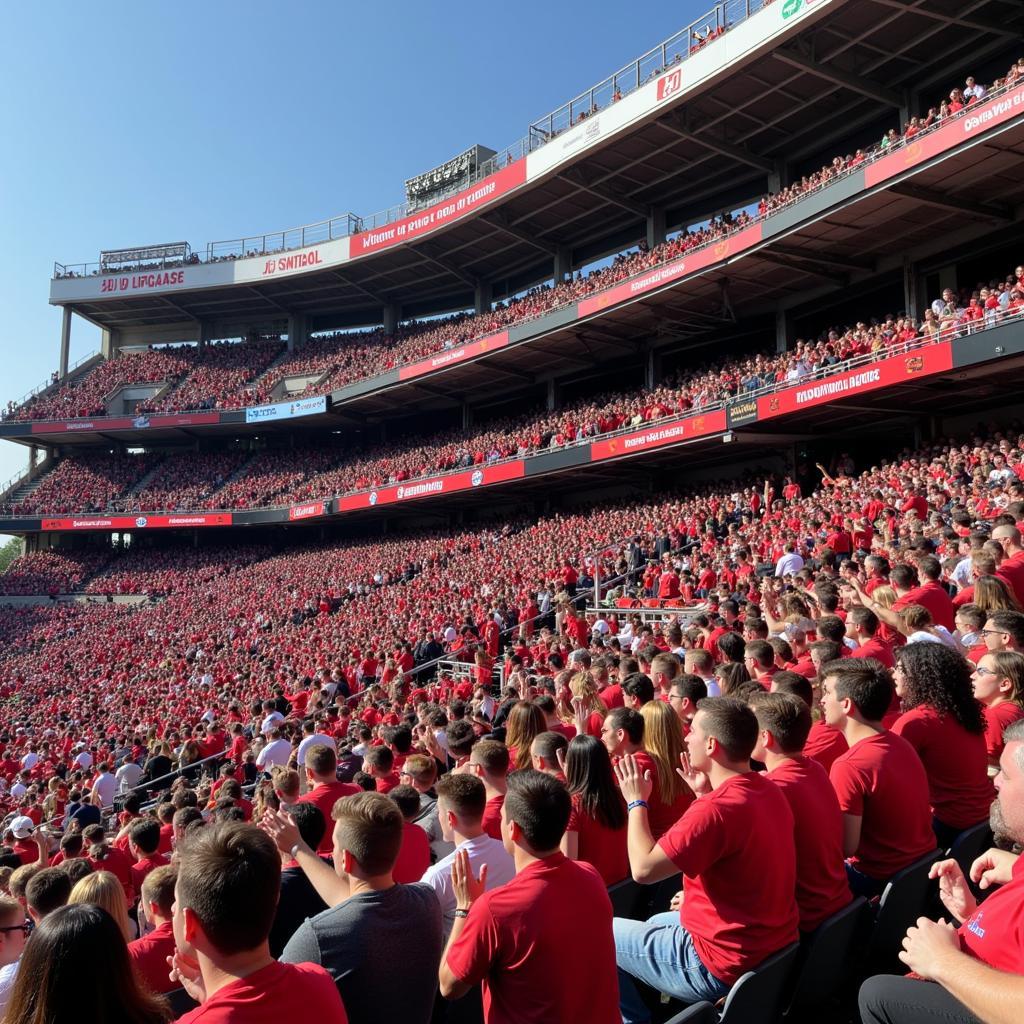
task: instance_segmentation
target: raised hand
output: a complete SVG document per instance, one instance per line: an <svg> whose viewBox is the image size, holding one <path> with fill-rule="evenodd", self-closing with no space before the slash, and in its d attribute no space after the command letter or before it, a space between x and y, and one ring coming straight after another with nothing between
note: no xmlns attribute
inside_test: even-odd
<svg viewBox="0 0 1024 1024"><path fill-rule="evenodd" d="M621 757L614 766L614 770L619 783L620 791L627 803L639 800L647 801L653 790L653 782L650 771L641 772L636 757L630 753Z"/></svg>
<svg viewBox="0 0 1024 1024"><path fill-rule="evenodd" d="M260 825L274 841L280 851L287 854L293 849L296 844L301 844L301 839L298 827L291 815L284 812L267 808L261 820Z"/></svg>
<svg viewBox="0 0 1024 1024"><path fill-rule="evenodd" d="M203 980L197 960L175 949L175 953L167 958L170 980L179 983L186 991L190 997L198 1003L202 1004L206 998L205 984Z"/></svg>
<svg viewBox="0 0 1024 1024"><path fill-rule="evenodd" d="M711 792L711 784L708 775L703 771L694 768L685 750L680 756L681 768L676 769L677 773L694 793L698 797Z"/></svg>
<svg viewBox="0 0 1024 1024"><path fill-rule="evenodd" d="M486 863L482 865L479 876L474 877L467 850L459 850L455 855L451 869L451 878L456 900L456 908L468 910L476 899L480 897L486 889L486 882L488 867Z"/></svg>

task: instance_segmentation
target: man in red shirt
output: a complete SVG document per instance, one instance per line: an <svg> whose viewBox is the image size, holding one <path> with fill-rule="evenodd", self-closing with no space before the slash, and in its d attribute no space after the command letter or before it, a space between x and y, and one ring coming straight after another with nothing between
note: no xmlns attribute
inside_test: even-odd
<svg viewBox="0 0 1024 1024"><path fill-rule="evenodd" d="M353 784L339 782L337 778L337 756L334 750L325 744L314 744L305 752L305 772L309 790L295 802L300 803L311 803L318 807L327 823L333 820L332 811L337 800L350 796L362 791L359 787ZM330 830L326 830L316 851L320 856L329 856L333 849L333 838Z"/></svg>
<svg viewBox="0 0 1024 1024"><path fill-rule="evenodd" d="M175 867L168 865L155 869L149 873L143 883L140 906L153 930L128 944L128 952L137 976L152 991L158 994L164 994L178 989L178 984L169 978L168 958L174 955L175 945L172 924L172 915L177 871Z"/></svg>
<svg viewBox="0 0 1024 1024"><path fill-rule="evenodd" d="M440 992L447 999L459 999L478 983L483 984L484 1018L487 1024L549 1024L556 1021L619 1024L619 1001L615 978L615 950L612 931L612 910L603 881L592 865L568 860L558 849L570 816L571 804L566 788L546 774L527 769L512 774L502 812L502 840L515 861L516 876L505 885L486 891L486 868L475 878L465 850L457 852L451 875L457 903L454 924L439 969Z"/></svg>
<svg viewBox="0 0 1024 1024"><path fill-rule="evenodd" d="M431 850L429 838L424 830L415 823L420 811L420 795L411 785L401 785L393 788L387 796L397 805L403 816L403 828L401 846L391 874L395 882L401 884L418 882L431 864Z"/></svg>
<svg viewBox="0 0 1024 1024"><path fill-rule="evenodd" d="M318 964L281 964L270 955L268 940L276 910L280 885L281 860L272 838L255 826L232 822L198 829L182 847L173 908L173 934L176 948L172 963L172 980L201 1005L178 1019L178 1024L225 1024L239 1019L281 1020L295 1015L297 1007L311 1020L344 1024L348 1020L337 988L329 973Z"/></svg>
<svg viewBox="0 0 1024 1024"><path fill-rule="evenodd" d="M494 740L482 740L474 745L469 756L468 769L469 773L475 775L483 782L487 798L482 822L482 826L486 834L495 839L501 840L501 810L507 789L507 779L509 764L509 750L504 744Z"/></svg>
<svg viewBox="0 0 1024 1024"><path fill-rule="evenodd" d="M752 710L737 699L723 697L702 699L686 742L685 769L688 785L699 797L665 835L656 842L649 827L647 801L652 789L652 774L642 769L634 757L624 757L615 769L629 812L627 845L632 876L647 885L683 872L683 896L678 911L657 914L645 923L617 918L614 923L622 1018L626 1024L650 1021L650 1013L631 979L637 978L687 1003L705 1000L716 1003L744 973L797 939L799 918L796 900L796 854L793 815L779 787L750 770L749 761L758 739L758 722Z"/></svg>
<svg viewBox="0 0 1024 1024"><path fill-rule="evenodd" d="M826 771L820 764L802 753L811 725L810 708L796 696L781 693L753 694L749 702L757 717L760 733L752 758L765 764L769 779L779 786L793 814L797 864L796 896L802 933L811 933L826 919L848 905L852 898L844 868L842 812Z"/></svg>
<svg viewBox="0 0 1024 1024"><path fill-rule="evenodd" d="M1024 927L1024 857L992 848L972 863L970 877L986 892L998 886L979 906L956 860L942 860L932 868L932 877L939 879L939 893L945 908L961 927L922 918L907 933L900 958L913 973L905 978L888 975L867 979L860 991L861 1019L869 1024L930 1020L960 1021L979 1020L1000 1024L1018 1021L1024 993ZM994 831L1011 845L1024 845L1024 723L1019 722L1007 728L996 786L998 792L991 819Z"/></svg>
<svg viewBox="0 0 1024 1024"><path fill-rule="evenodd" d="M898 595L898 600L891 606L894 612L914 604L919 604L929 611L935 624L943 626L951 633L955 627L955 611L952 600L945 588L938 582L941 575L941 564L935 556L928 555L919 559L917 564L921 582L919 586L914 586L914 573L911 567L904 565L894 566L890 573L890 580Z"/></svg>
<svg viewBox="0 0 1024 1024"><path fill-rule="evenodd" d="M160 826L157 820L152 818L141 818L132 823L129 829L129 851L136 861L131 870L132 886L136 893L140 892L143 881L151 871L168 863L167 859L158 852L160 841Z"/></svg>
<svg viewBox="0 0 1024 1024"><path fill-rule="evenodd" d="M878 661L890 670L894 668L895 662L891 647L878 637L879 621L877 616L868 608L862 605L855 605L848 613L846 622L847 634L857 642L858 646L850 652L850 656L857 658L871 658Z"/></svg>
<svg viewBox="0 0 1024 1024"><path fill-rule="evenodd" d="M1015 526L1007 524L1000 524L993 529L991 536L992 541L1000 544L1006 556L999 566L1000 573L1010 581L1015 595L1020 602L1024 603L1024 547L1019 529Z"/></svg>
<svg viewBox="0 0 1024 1024"><path fill-rule="evenodd" d="M826 724L842 731L850 748L831 765L830 777L844 815L844 851L850 886L856 894L870 897L881 894L890 877L936 848L932 827L928 779L916 751L906 740L885 730L881 722L890 705L893 685L889 671L876 660L844 658L822 666L821 702Z"/></svg>

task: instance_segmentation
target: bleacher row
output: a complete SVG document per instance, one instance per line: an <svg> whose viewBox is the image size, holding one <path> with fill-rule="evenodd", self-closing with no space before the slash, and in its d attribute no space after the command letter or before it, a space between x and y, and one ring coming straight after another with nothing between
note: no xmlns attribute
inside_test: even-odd
<svg viewBox="0 0 1024 1024"><path fill-rule="evenodd" d="M242 408L268 401L277 386L288 377L316 377L301 392L289 393L289 399L322 394L468 342L541 315L690 252L709 245L794 202L865 163L966 112L982 98L1010 88L1024 76L1024 61L1016 62L987 89L979 83L956 89L923 116L911 118L902 132L890 128L875 147L836 157L821 169L760 200L753 212L740 209L687 229L650 250L644 245L616 256L610 264L553 285L545 285L498 304L483 314L462 313L443 319L403 325L392 336L379 329L314 338L294 352L285 354L284 345L268 342L257 344L162 348L109 360L72 383L57 385L19 407L9 406L4 417L9 420L54 420L105 415L107 398L121 387L137 383L169 381L170 389L139 406L140 413Z"/></svg>

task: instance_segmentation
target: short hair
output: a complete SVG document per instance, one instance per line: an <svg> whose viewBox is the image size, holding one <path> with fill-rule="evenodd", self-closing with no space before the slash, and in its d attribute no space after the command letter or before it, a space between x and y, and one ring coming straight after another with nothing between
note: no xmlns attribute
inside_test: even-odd
<svg viewBox="0 0 1024 1024"><path fill-rule="evenodd" d="M317 805L308 801L302 801L291 806L290 813L299 831L300 836L307 846L314 850L319 847L327 829L327 822L323 813Z"/></svg>
<svg viewBox="0 0 1024 1024"><path fill-rule="evenodd" d="M201 811L196 807L184 807L177 810L174 815L172 824L174 828L184 831L197 822L202 823L204 819Z"/></svg>
<svg viewBox="0 0 1024 1024"><path fill-rule="evenodd" d="M1024 613L1010 610L999 610L989 614L988 621L992 622L994 629L1008 633L1017 647L1024 650Z"/></svg>
<svg viewBox="0 0 1024 1024"><path fill-rule="evenodd" d="M390 771L394 764L394 754L390 748L385 746L377 746L368 748L364 756L363 762L364 770L369 767L373 767L385 772Z"/></svg>
<svg viewBox="0 0 1024 1024"><path fill-rule="evenodd" d="M162 917L169 919L171 916L178 871L176 866L164 865L148 873L142 883L141 894L144 904L156 904Z"/></svg>
<svg viewBox="0 0 1024 1024"><path fill-rule="evenodd" d="M129 828L129 840L140 850L147 855L157 852L160 842L160 825L154 818L142 818L132 822Z"/></svg>
<svg viewBox="0 0 1024 1024"><path fill-rule="evenodd" d="M489 739L480 741L473 747L472 754L475 758L475 762L484 769L486 774L496 776L504 776L508 771L510 760L508 748L501 742Z"/></svg>
<svg viewBox="0 0 1024 1024"><path fill-rule="evenodd" d="M539 853L555 850L559 845L568 823L571 809L571 800L566 787L549 774L529 769L512 772L508 779L508 788L504 803L504 812L508 820L518 826L531 849Z"/></svg>
<svg viewBox="0 0 1024 1024"><path fill-rule="evenodd" d="M21 924L24 917L24 911L19 901L15 898L4 895L0 895L0 923L9 924Z"/></svg>
<svg viewBox="0 0 1024 1024"><path fill-rule="evenodd" d="M941 574L941 564L935 556L929 554L917 559L917 566L919 575L925 579L934 580L938 580Z"/></svg>
<svg viewBox="0 0 1024 1024"><path fill-rule="evenodd" d="M772 679L772 688L773 692L792 695L799 698L811 708L814 703L813 688L809 680L801 674L792 671L785 670L775 673Z"/></svg>
<svg viewBox="0 0 1024 1024"><path fill-rule="evenodd" d="M727 660L731 662L740 663L744 660L746 643L738 633L732 631L728 631L720 637L717 642L719 651L724 655Z"/></svg>
<svg viewBox="0 0 1024 1024"><path fill-rule="evenodd" d="M836 615L827 615L820 618L816 624L816 632L821 641L830 641L836 643L841 643L846 633L845 623Z"/></svg>
<svg viewBox="0 0 1024 1024"><path fill-rule="evenodd" d="M405 820L409 820L417 816L421 809L420 794L412 787L408 785L400 785L394 787L386 794L397 806Z"/></svg>
<svg viewBox="0 0 1024 1024"><path fill-rule="evenodd" d="M238 822L224 822L189 831L187 838L178 848L179 863L177 884L178 904L195 914L211 944L222 954L231 955L256 948L266 940L275 917L280 887L281 860L275 845L267 833L252 825Z"/></svg>
<svg viewBox="0 0 1024 1024"><path fill-rule="evenodd" d="M9 880L8 889L12 896L19 899L25 897L28 883L34 875L43 869L44 865L38 861L33 863L20 866L13 871Z"/></svg>
<svg viewBox="0 0 1024 1024"><path fill-rule="evenodd" d="M403 771L421 785L431 786L437 777L437 763L434 758L426 755L417 754L409 756L403 766Z"/></svg>
<svg viewBox="0 0 1024 1024"><path fill-rule="evenodd" d="M467 756L478 739L471 723L463 719L450 722L445 728L445 734L449 750L456 757Z"/></svg>
<svg viewBox="0 0 1024 1024"><path fill-rule="evenodd" d="M681 697L690 699L694 704L707 697L707 684L700 676L690 673L682 673L673 683L672 689Z"/></svg>
<svg viewBox="0 0 1024 1024"><path fill-rule="evenodd" d="M385 795L377 792L365 792L339 799L331 812L335 821L335 841L337 846L350 853L364 872L371 876L385 875L393 869L402 843L404 819L397 805Z"/></svg>
<svg viewBox="0 0 1024 1024"><path fill-rule="evenodd" d="M533 742L531 753L535 753L548 762L557 763L557 754L559 750L566 751L568 744L568 740L562 732L546 731L537 735Z"/></svg>
<svg viewBox="0 0 1024 1024"><path fill-rule="evenodd" d="M759 728L772 734L778 744L781 751L786 754L797 754L802 751L806 743L812 723L810 709L806 703L796 696L779 692L754 694L749 702L757 719Z"/></svg>
<svg viewBox="0 0 1024 1024"><path fill-rule="evenodd" d="M876 614L868 608L862 605L856 605L848 611L847 622L857 626L870 636L874 636L879 628L879 620Z"/></svg>
<svg viewBox="0 0 1024 1024"><path fill-rule="evenodd" d="M819 655L819 663L822 665L836 660L840 658L842 651L841 645L831 640L818 640L813 642L809 646L810 653Z"/></svg>
<svg viewBox="0 0 1024 1024"><path fill-rule="evenodd" d="M486 790L482 781L476 776L464 774L447 774L437 782L437 794L439 800L443 799L448 807L460 818L470 823L479 823L485 811L487 799Z"/></svg>
<svg viewBox="0 0 1024 1024"><path fill-rule="evenodd" d="M706 735L713 737L719 744L730 761L736 762L748 760L757 743L758 725L755 715L746 703L736 698L722 696L705 698L698 703L698 712L702 713L701 726Z"/></svg>
<svg viewBox="0 0 1024 1024"><path fill-rule="evenodd" d="M898 586L902 589L909 589L916 581L916 572L912 567L901 563L892 567L889 574L890 581L894 586Z"/></svg>
<svg viewBox="0 0 1024 1024"><path fill-rule="evenodd" d="M93 866L90 860L84 857L76 857L63 861L58 867L67 874L73 888L81 879L90 875L94 872Z"/></svg>
<svg viewBox="0 0 1024 1024"><path fill-rule="evenodd" d="M892 676L888 669L877 660L868 658L845 658L828 662L821 667L821 680L832 679L836 699L849 699L867 721L878 722L882 720L892 701L894 686Z"/></svg>
<svg viewBox="0 0 1024 1024"><path fill-rule="evenodd" d="M956 617L961 618L972 627L973 630L979 630L983 627L987 617L986 611L976 604L972 603L968 603L959 607L956 611Z"/></svg>
<svg viewBox="0 0 1024 1024"><path fill-rule="evenodd" d="M745 648L745 657L754 660L759 667L766 669L771 667L774 662L775 656L775 652L771 645L765 640L757 640L747 641Z"/></svg>
<svg viewBox="0 0 1024 1024"><path fill-rule="evenodd" d="M616 730L623 730L631 743L637 744L642 743L644 735L644 720L639 711L631 708L617 707L608 712L607 719L611 727Z"/></svg>
<svg viewBox="0 0 1024 1024"><path fill-rule="evenodd" d="M651 674L663 673L671 680L677 678L681 671L681 664L679 659L673 652L662 652L655 656L650 663L651 669Z"/></svg>
<svg viewBox="0 0 1024 1024"><path fill-rule="evenodd" d="M67 873L58 867L44 867L32 876L25 888L26 903L38 916L42 917L67 903L72 889L72 882Z"/></svg>
<svg viewBox="0 0 1024 1024"><path fill-rule="evenodd" d="M337 771L337 756L335 750L326 744L316 743L307 748L304 755L304 767L318 776L331 775Z"/></svg>
<svg viewBox="0 0 1024 1024"><path fill-rule="evenodd" d="M621 687L623 693L637 699L642 705L654 699L654 688L652 680L646 675L641 673L632 673L624 680Z"/></svg>
<svg viewBox="0 0 1024 1024"><path fill-rule="evenodd" d="M700 648L693 648L686 651L684 658L684 662L688 660L694 670L702 670L709 675L714 669L714 660L710 652Z"/></svg>
<svg viewBox="0 0 1024 1024"><path fill-rule="evenodd" d="M163 823L166 824L171 822L175 809L174 805L169 800L159 804L156 811L158 819Z"/></svg>

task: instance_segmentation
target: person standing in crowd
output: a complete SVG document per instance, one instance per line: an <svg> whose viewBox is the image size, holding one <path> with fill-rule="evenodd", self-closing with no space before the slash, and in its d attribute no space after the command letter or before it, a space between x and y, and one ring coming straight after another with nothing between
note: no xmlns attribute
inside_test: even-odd
<svg viewBox="0 0 1024 1024"><path fill-rule="evenodd" d="M156 869L148 874L143 882L140 901L140 914L152 929L142 936L128 943L128 954L138 977L150 991L161 994L173 991L178 985L169 977L168 960L175 951L172 919L177 870L174 866L167 865Z"/></svg>

